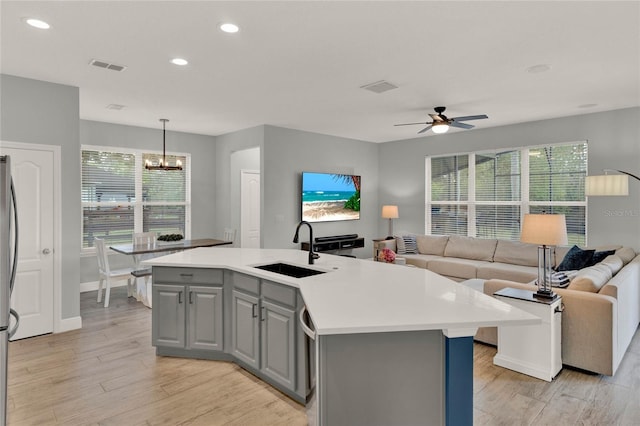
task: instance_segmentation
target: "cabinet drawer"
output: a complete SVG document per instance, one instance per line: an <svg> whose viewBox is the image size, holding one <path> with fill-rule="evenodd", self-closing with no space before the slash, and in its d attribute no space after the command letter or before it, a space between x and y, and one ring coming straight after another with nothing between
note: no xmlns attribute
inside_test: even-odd
<svg viewBox="0 0 640 426"><path fill-rule="evenodd" d="M262 281L262 296L267 299L278 302L282 303L295 308L296 304L296 288L286 286L268 281Z"/></svg>
<svg viewBox="0 0 640 426"><path fill-rule="evenodd" d="M248 292L258 295L259 293L259 285L260 281L258 278L234 272L232 275L232 281L234 288L241 289Z"/></svg>
<svg viewBox="0 0 640 426"><path fill-rule="evenodd" d="M201 268L187 268L165 267L159 267L153 266L153 279L154 283L173 283L196 284L212 284L223 285L223 271L219 269Z"/></svg>

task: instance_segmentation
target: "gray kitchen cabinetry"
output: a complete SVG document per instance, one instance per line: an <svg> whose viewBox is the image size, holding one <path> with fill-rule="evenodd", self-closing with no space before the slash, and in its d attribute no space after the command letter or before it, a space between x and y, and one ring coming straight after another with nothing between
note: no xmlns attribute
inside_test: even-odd
<svg viewBox="0 0 640 426"><path fill-rule="evenodd" d="M295 384L295 335L296 321L295 310L262 299L261 314L261 369L266 375L288 387L294 390Z"/></svg>
<svg viewBox="0 0 640 426"><path fill-rule="evenodd" d="M255 369L259 369L259 327L258 323L259 297L252 295L234 289L232 307L233 312L232 333L232 354L239 359Z"/></svg>
<svg viewBox="0 0 640 426"><path fill-rule="evenodd" d="M296 357L304 364L305 355L303 351L297 357L296 338L297 327L296 312L298 301L297 292L295 288L237 273L232 273L233 293L232 353L236 358L255 370L261 376L266 377L292 391L296 391L298 384L296 380Z"/></svg>
<svg viewBox="0 0 640 426"><path fill-rule="evenodd" d="M203 351L223 351L223 270L199 268L154 267L153 276L153 293L156 303L152 311L152 344L156 347L159 354L177 355L182 353L174 350L194 351L194 355Z"/></svg>

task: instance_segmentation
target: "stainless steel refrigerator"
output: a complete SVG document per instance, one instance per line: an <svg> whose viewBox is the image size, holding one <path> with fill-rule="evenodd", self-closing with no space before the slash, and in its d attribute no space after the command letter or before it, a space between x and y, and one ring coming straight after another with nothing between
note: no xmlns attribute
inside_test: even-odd
<svg viewBox="0 0 640 426"><path fill-rule="evenodd" d="M11 173L10 156L0 156L0 411L0 425L6 425L7 413L7 375L9 338L16 332L19 322L19 316L10 306L10 299L14 284L17 264L18 244L18 231L16 199ZM10 316L15 317L15 323L10 330Z"/></svg>

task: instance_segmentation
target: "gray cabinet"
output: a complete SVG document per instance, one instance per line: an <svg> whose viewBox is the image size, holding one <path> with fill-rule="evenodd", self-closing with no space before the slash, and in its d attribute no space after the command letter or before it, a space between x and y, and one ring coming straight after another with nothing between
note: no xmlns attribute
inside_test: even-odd
<svg viewBox="0 0 640 426"><path fill-rule="evenodd" d="M155 301L152 313L152 341L154 346L160 346L178 348L184 348L186 343L185 314L186 310L183 300L185 290L183 285L169 285L159 284L153 286L153 300ZM159 311L163 315L157 315Z"/></svg>
<svg viewBox="0 0 640 426"><path fill-rule="evenodd" d="M260 366L258 311L259 297L234 289L232 296L232 354L237 358L254 368L259 370Z"/></svg>
<svg viewBox="0 0 640 426"><path fill-rule="evenodd" d="M187 330L188 344L186 348L223 351L223 319L222 312L223 306L222 299L223 289L219 287L193 286L187 286L186 291L188 302L188 325Z"/></svg>
<svg viewBox="0 0 640 426"><path fill-rule="evenodd" d="M192 350L219 351L224 350L223 339L223 275L221 270L190 268L162 268L154 268L153 275L153 296L157 301L152 311L152 344L158 348L172 348Z"/></svg>
<svg viewBox="0 0 640 426"><path fill-rule="evenodd" d="M297 320L303 303L300 293L296 288L233 271L202 268L153 267L153 280L152 341L158 355L198 358L233 361L303 404L311 390L310 385L307 340Z"/></svg>
<svg viewBox="0 0 640 426"><path fill-rule="evenodd" d="M261 369L266 375L288 387L293 389L295 385L295 339L296 319L295 310L265 300L261 300Z"/></svg>
<svg viewBox="0 0 640 426"><path fill-rule="evenodd" d="M297 328L296 315L297 289L241 274L233 273L232 319L232 354L237 358L263 375L291 390L296 390L296 332Z"/></svg>

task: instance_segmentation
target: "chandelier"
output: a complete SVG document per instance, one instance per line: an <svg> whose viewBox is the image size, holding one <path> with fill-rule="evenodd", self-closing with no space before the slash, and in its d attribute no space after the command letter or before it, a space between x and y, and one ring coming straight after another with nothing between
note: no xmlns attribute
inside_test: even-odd
<svg viewBox="0 0 640 426"><path fill-rule="evenodd" d="M170 120L162 118L158 120L163 123L163 150L162 159L161 157L158 164L153 163L149 160L145 160L145 169L150 170L183 170L181 161L177 160L174 166L169 165L166 159L166 123Z"/></svg>

